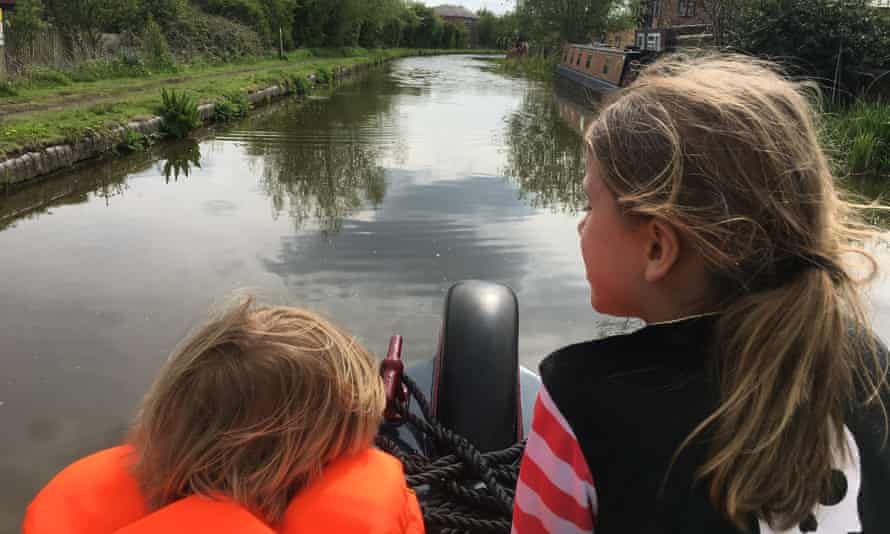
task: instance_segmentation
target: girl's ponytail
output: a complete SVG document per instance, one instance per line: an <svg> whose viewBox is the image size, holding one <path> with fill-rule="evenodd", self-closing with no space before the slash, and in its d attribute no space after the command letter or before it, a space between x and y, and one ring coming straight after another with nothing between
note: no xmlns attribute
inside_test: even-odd
<svg viewBox="0 0 890 534"><path fill-rule="evenodd" d="M783 530L801 521L831 490L831 466L837 463L837 452L845 449L843 429L846 408L850 405L855 370L861 356L850 341L851 330L859 322L850 320L849 313L858 309L858 292L846 275L838 276L819 266L808 266L781 286L741 297L725 309L718 323L714 355L722 402L714 413L696 429L691 438L710 426L711 456L699 471L699 476L710 480L711 495L740 526L753 513L763 516Z"/></svg>

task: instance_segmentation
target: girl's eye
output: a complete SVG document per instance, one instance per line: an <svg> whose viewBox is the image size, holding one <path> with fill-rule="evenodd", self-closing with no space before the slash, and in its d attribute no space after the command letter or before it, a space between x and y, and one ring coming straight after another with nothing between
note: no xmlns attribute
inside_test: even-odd
<svg viewBox="0 0 890 534"><path fill-rule="evenodd" d="M587 205L585 205L582 209L583 212L590 212L592 208L591 207L589 204Z"/></svg>

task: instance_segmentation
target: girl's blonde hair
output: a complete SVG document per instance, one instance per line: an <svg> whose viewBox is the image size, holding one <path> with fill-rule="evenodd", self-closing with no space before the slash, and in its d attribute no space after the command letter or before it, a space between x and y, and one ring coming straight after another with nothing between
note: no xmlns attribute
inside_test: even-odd
<svg viewBox="0 0 890 534"><path fill-rule="evenodd" d="M227 496L272 524L279 522L293 495L319 475L325 465L336 458L358 452L371 445L382 416L385 401L382 384L370 354L352 337L314 313L287 307L254 308L248 298L199 330L174 352L145 399L131 437L138 457L134 469L152 508L158 508L189 495Z"/></svg>
<svg viewBox="0 0 890 534"><path fill-rule="evenodd" d="M717 409L691 433L677 454L707 430L710 453L696 475L708 481L713 503L742 529L755 513L783 530L805 519L831 484L832 451L846 451L843 427L847 409L855 402L878 402L884 376L864 314L859 288L878 269L873 259L856 245L874 234L855 220L852 206L839 198L828 161L817 138L817 126L803 87L784 78L771 64L737 56L712 56L695 58L671 58L654 64L632 85L604 107L586 135L590 154L599 164L605 181L625 214L660 218L678 230L684 246L701 254L710 275L713 301L705 304L720 313L712 356L721 398ZM847 263L851 252L864 259L865 275L857 278Z"/></svg>

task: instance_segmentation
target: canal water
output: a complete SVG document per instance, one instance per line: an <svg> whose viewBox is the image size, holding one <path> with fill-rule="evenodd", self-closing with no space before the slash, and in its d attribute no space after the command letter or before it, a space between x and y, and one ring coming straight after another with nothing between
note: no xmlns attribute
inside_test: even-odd
<svg viewBox="0 0 890 534"><path fill-rule="evenodd" d="M551 86L495 75L483 60L464 56L400 60L325 98L275 105L237 124L120 159L90 165L5 198L0 197L0 493L0 532L15 532L28 499L57 471L75 458L119 442L148 386L169 352L209 310L246 291L266 302L308 307L325 314L354 333L379 355L394 332L405 336L407 357L416 360L430 357L436 345L443 297L452 283L465 279L494 280L511 286L520 297L521 361L531 367L552 350L623 325L591 312L575 230L582 193L583 152L577 131L590 114L581 106L554 95ZM887 315L885 284L875 291L879 319Z"/></svg>

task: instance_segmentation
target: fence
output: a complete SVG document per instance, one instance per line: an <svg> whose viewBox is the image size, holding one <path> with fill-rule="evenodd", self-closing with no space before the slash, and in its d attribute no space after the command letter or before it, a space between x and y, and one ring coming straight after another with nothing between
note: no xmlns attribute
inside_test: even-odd
<svg viewBox="0 0 890 534"><path fill-rule="evenodd" d="M7 27L5 52L8 72L11 77L20 76L32 67L41 66L61 70L65 70L89 60L116 55L121 47L122 36L118 34L82 33L71 36L64 36L58 30L51 28L42 31L32 39L23 39L16 36L14 27Z"/></svg>

